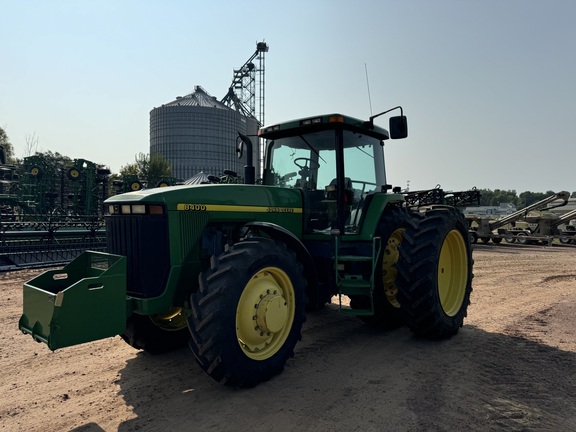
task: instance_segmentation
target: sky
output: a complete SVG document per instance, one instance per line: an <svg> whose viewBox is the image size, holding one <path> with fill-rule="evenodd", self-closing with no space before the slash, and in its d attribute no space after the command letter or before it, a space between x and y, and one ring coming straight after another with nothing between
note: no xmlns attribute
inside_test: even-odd
<svg viewBox="0 0 576 432"><path fill-rule="evenodd" d="M57 152L71 158L83 158L109 167L113 173L134 160L138 153L149 153L149 114L152 109L194 91L196 84L221 100L233 79L233 69L241 66L256 50L256 42L265 41L270 48L265 58L265 124L269 124L302 117L337 112L362 119L400 104L408 118L409 138L385 143L388 182L414 191L439 186L448 192L475 188L541 192L566 190L576 192L576 143L574 130L576 125L576 2L572 0L325 0L278 2L265 1L119 0L0 0L0 127L5 128L18 158L25 157L26 143L36 138L37 150ZM385 115L376 120L377 125L388 127Z"/></svg>

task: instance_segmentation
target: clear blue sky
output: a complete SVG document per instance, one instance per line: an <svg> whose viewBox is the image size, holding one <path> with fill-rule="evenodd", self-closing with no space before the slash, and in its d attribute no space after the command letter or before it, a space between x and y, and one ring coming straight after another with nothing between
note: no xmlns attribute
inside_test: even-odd
<svg viewBox="0 0 576 432"><path fill-rule="evenodd" d="M220 99L226 94L234 69L242 65L255 51L257 41L266 41L271 49L266 55L266 123L336 111L364 119L371 114L365 72L367 65L373 113L401 104L409 121L409 139L386 143L388 182L415 190L441 185L445 190L464 190L473 187L522 191L576 190L575 102L576 98L576 1L570 0L459 0L259 1L153 1L141 0L71 1L0 0L0 126L6 129L18 157L23 157L27 135L36 134L39 148L107 165L116 173L122 165L133 162L136 154L149 152L149 112L153 108L188 93L198 84ZM385 118L379 124L387 128Z"/></svg>

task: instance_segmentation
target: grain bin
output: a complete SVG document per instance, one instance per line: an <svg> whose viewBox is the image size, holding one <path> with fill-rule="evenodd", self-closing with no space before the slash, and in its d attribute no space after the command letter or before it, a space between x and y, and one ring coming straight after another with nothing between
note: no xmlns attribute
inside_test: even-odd
<svg viewBox="0 0 576 432"><path fill-rule="evenodd" d="M233 170L242 176L247 155L238 160L235 149L238 132L248 135L257 135L258 122L252 118L247 118L238 112L228 107L209 94L201 86L196 86L194 92L154 109L150 113L150 154L160 154L172 165L172 176L182 180L188 179L200 172L210 175L219 175L225 170ZM255 146L254 162L258 160L258 146Z"/></svg>

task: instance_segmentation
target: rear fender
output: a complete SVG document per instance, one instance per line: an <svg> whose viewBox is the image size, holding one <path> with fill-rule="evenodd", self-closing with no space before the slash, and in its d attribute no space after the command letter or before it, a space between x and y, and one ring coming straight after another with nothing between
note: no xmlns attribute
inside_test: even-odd
<svg viewBox="0 0 576 432"><path fill-rule="evenodd" d="M379 193L375 193L368 196L362 209L361 227L360 236L364 238L372 238L376 233L380 220L385 209L389 205L398 205L404 202L404 196L400 194Z"/></svg>

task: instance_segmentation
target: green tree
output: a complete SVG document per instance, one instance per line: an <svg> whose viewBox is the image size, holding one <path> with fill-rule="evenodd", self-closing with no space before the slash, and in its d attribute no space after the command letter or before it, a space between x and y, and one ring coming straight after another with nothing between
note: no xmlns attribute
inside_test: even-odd
<svg viewBox="0 0 576 432"><path fill-rule="evenodd" d="M140 180L145 182L148 187L153 187L164 177L172 177L171 164L160 155L158 154L149 155L144 153L140 153L135 156L135 162L121 167L120 173L122 176L133 175L137 176Z"/></svg>
<svg viewBox="0 0 576 432"><path fill-rule="evenodd" d="M489 206L493 196L494 196L494 192L492 190L488 189L479 189L480 195L481 193L480 204L482 206Z"/></svg>
<svg viewBox="0 0 576 432"><path fill-rule="evenodd" d="M170 163L163 158L161 154L152 154L149 160L147 180L149 185L155 186L163 177L172 177L172 171Z"/></svg>
<svg viewBox="0 0 576 432"><path fill-rule="evenodd" d="M6 160L0 160L1 163L11 164L15 164L14 151L13 146L10 141L8 136L4 129L0 127L0 146L4 148L5 152ZM2 159L4 156L2 154Z"/></svg>
<svg viewBox="0 0 576 432"><path fill-rule="evenodd" d="M542 200L554 194L554 191L548 191L544 193L538 192L524 191L519 196L519 208L523 208Z"/></svg>
<svg viewBox="0 0 576 432"><path fill-rule="evenodd" d="M64 169L73 165L73 160L69 157L61 154L57 152L45 151L47 152L36 152L36 155L41 156L52 166Z"/></svg>
<svg viewBox="0 0 576 432"><path fill-rule="evenodd" d="M511 203L516 206L517 204L518 198L515 190L509 190L495 189L489 205L494 206L498 206L503 203Z"/></svg>

